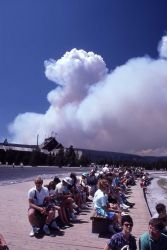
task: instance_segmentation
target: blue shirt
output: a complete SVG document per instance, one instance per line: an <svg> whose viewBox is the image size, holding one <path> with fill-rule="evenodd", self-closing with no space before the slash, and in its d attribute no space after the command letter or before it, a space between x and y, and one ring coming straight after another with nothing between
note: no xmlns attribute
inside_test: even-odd
<svg viewBox="0 0 167 250"><path fill-rule="evenodd" d="M129 250L136 250L137 248L136 241L134 236L130 235L128 241L125 237L123 233L124 232L120 232L115 234L114 234L108 242L109 243L107 243L110 249L115 250L121 250L121 248L127 245L129 246Z"/></svg>
<svg viewBox="0 0 167 250"><path fill-rule="evenodd" d="M142 250L167 250L167 236L163 234L161 234L160 238L158 240L154 240L150 237L149 232L148 234L147 232L142 235L141 236L139 240L139 249Z"/></svg>

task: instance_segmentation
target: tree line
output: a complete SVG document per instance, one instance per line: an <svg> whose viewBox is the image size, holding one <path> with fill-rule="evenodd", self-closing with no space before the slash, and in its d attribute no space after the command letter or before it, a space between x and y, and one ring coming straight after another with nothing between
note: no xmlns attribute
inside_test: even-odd
<svg viewBox="0 0 167 250"><path fill-rule="evenodd" d="M48 154L44 153L37 149L35 149L32 151L20 151L9 149L5 151L4 149L0 149L0 163L4 165L6 164L10 165L14 164L15 165L19 165L22 163L25 167L26 165L35 166L60 166L58 167L67 166L86 166L91 164L92 159L90 154L84 154L84 153L80 156L74 148L71 146L68 148L63 148L58 149L56 153L50 151ZM116 166L117 167L121 166L126 167L134 166L137 167L142 167L149 170L154 170L152 169L161 170L167 170L167 160L158 158L156 160L148 162L149 161L134 161L130 159L124 160L120 160L122 159L117 160L113 158L104 158L98 159L93 158L93 162L98 165L103 165L107 164Z"/></svg>
<svg viewBox="0 0 167 250"><path fill-rule="evenodd" d="M9 149L8 150L0 149L0 161L2 165L12 165L12 164L16 165L20 165L22 163L25 167L26 165L35 166L61 166L59 167L66 166L74 166L85 165L89 164L89 161L87 157L82 156L80 157L75 151L72 145L68 148L64 149L63 147L59 149L58 149L56 153L52 152L48 152L47 154L42 152L38 149L35 149L31 151L20 151Z"/></svg>

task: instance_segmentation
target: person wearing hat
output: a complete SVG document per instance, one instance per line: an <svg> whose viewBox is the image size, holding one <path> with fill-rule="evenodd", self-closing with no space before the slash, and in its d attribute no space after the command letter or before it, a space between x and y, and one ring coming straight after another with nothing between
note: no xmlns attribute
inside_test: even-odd
<svg viewBox="0 0 167 250"><path fill-rule="evenodd" d="M71 197L72 197L72 196L69 190L69 186L71 186L72 180L70 177L65 177L63 180L56 185L56 189L55 190L58 195L58 196L62 196L63 194L64 199Z"/></svg>
<svg viewBox="0 0 167 250"><path fill-rule="evenodd" d="M48 185L44 185L48 188L50 198L50 202L49 200L48 206L52 206L58 213L59 218L58 223L59 228L64 229L71 226L68 220L66 210L62 203L63 202L59 199L58 198L55 191L56 185L62 181L56 176L55 176L53 181L50 181Z"/></svg>
<svg viewBox="0 0 167 250"><path fill-rule="evenodd" d="M71 217L72 221L75 221L76 219L75 214L74 216L73 205L74 201L72 197L72 195L69 189L69 185L70 187L72 183L72 179L69 177L65 177L61 182L56 185L55 194L56 194L58 199L61 200L61 205L68 209L69 213L69 217Z"/></svg>
<svg viewBox="0 0 167 250"><path fill-rule="evenodd" d="M152 218L151 220L150 218L148 232L146 232L140 236L139 241L139 249L142 250L166 250L167 248L167 237L165 234L161 233L162 227L163 229L163 225L161 222L160 223L158 218Z"/></svg>

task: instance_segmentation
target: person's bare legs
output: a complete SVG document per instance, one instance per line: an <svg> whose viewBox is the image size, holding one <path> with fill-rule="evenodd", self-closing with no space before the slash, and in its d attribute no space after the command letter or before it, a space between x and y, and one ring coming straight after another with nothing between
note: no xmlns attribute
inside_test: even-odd
<svg viewBox="0 0 167 250"><path fill-rule="evenodd" d="M55 211L52 209L48 211L47 214L46 221L44 222L48 225L54 220L55 216Z"/></svg>
<svg viewBox="0 0 167 250"><path fill-rule="evenodd" d="M39 221L38 221L35 213L35 209L31 208L28 210L28 218L31 225L31 226L35 226L39 227Z"/></svg>
<svg viewBox="0 0 167 250"><path fill-rule="evenodd" d="M64 218L65 224L68 224L69 223L69 219L68 221L66 210L64 206L61 206L62 210L63 220Z"/></svg>
<svg viewBox="0 0 167 250"><path fill-rule="evenodd" d="M72 219L74 221L76 221L76 218L74 214L73 208L73 204L74 200L70 197L66 199L65 199L62 204L64 207L68 209L69 215Z"/></svg>
<svg viewBox="0 0 167 250"><path fill-rule="evenodd" d="M76 193L75 195L74 193L74 200L76 204L77 204L79 208L81 208L82 202L81 198L80 193Z"/></svg>
<svg viewBox="0 0 167 250"><path fill-rule="evenodd" d="M115 218L117 224L118 222L120 226L121 224L121 213L116 213L116 220Z"/></svg>
<svg viewBox="0 0 167 250"><path fill-rule="evenodd" d="M66 208L68 208L70 213L73 213L73 204L72 206L73 202L73 199L69 197L70 198L65 199L62 203L62 205Z"/></svg>

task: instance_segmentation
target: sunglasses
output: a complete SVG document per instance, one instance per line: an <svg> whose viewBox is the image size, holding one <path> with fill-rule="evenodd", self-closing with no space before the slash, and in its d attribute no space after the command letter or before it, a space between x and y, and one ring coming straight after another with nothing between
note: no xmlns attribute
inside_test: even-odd
<svg viewBox="0 0 167 250"><path fill-rule="evenodd" d="M133 227L133 224L131 223L124 223L124 224L127 228L128 226Z"/></svg>

